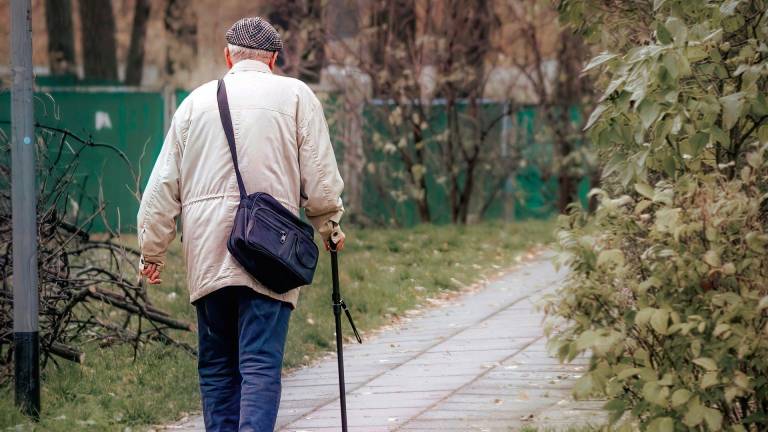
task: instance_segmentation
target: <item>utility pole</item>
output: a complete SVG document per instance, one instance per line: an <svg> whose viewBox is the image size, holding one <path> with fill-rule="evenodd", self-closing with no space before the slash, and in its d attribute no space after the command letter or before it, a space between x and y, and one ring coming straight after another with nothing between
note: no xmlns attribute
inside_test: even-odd
<svg viewBox="0 0 768 432"><path fill-rule="evenodd" d="M11 96L12 164L13 286L15 402L22 411L35 419L39 418L40 408L39 345L38 313L37 236L35 158L35 143L33 101L31 0L11 0L10 5L12 82Z"/></svg>

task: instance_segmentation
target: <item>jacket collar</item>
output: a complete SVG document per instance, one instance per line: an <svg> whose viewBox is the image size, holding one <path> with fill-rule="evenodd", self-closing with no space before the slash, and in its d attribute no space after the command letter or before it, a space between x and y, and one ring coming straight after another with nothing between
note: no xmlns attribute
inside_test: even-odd
<svg viewBox="0 0 768 432"><path fill-rule="evenodd" d="M245 59L247 60L242 60L234 64L232 68L229 70L228 74L233 74L243 72L252 72L272 73L267 64L257 60Z"/></svg>

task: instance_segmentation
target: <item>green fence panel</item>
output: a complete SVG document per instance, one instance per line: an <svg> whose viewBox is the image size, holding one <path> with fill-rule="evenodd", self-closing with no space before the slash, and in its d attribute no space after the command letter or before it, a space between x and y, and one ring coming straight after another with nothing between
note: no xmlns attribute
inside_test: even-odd
<svg viewBox="0 0 768 432"><path fill-rule="evenodd" d="M558 187L557 180L553 175L545 179L539 168L553 164L553 144L536 136L540 122L537 107L522 107L513 115L514 120L507 131L509 137L506 144L510 152L517 151L528 164L512 172L498 195L482 216L486 218L505 218L512 219L545 218L557 213ZM409 226L418 223L419 218L416 206L412 200L399 201L391 190L382 188L382 183L391 184L393 189L403 189L407 182L399 177L404 170L402 162L398 154L388 155L380 149L374 151L368 144L366 154L367 161L386 165L389 176L383 183L380 176L388 175L383 172L369 172L365 178L363 204L368 218L372 220ZM431 220L435 223L450 223L450 209L447 190L435 177L436 167L428 165L425 177L428 191L427 198L431 212ZM386 122L389 114L395 105L379 103L367 106L365 112L365 139L371 142L375 133L381 135L385 142L388 138ZM447 124L444 106L437 104L430 107L426 140L430 138L428 131L443 131ZM487 102L482 105L482 115L487 123L503 112L505 105L494 102ZM498 122L489 132L487 146L502 145L502 123ZM495 185L478 175L477 194L490 194ZM589 182L585 179L580 184L579 192L580 200L585 203ZM574 108L570 114L571 120L577 123L581 121L580 109Z"/></svg>
<svg viewBox="0 0 768 432"><path fill-rule="evenodd" d="M96 197L100 189L109 207L106 223L125 231L133 231L138 203L132 193L136 190L134 175L141 175L142 188L163 144L165 101L160 93L131 91L114 88L107 91L91 88L78 89L62 89L36 95L35 109L36 121L42 125L66 129L84 138L113 145L124 153L133 166L133 171L112 152L101 149L88 149L78 168L79 181L90 195ZM525 107L517 111L510 133L514 135L514 142L524 159L536 162L520 168L506 182L502 190L483 216L487 218L511 217L517 219L548 217L556 212L557 182L555 178L544 179L538 168L552 161L552 144L537 138L538 113L534 107ZM383 173L367 171L364 177L363 204L366 218L372 221L410 226L419 222L418 212L412 200L398 199L391 189L384 190L376 178ZM375 162L386 162L388 173L402 172L402 162L397 157L374 150L369 144L374 132L386 136L385 118L390 106L386 104L371 104L365 108L364 134L367 160ZM450 211L447 192L428 165L425 179L430 192L428 197L433 223L450 223ZM429 130L443 130L446 123L444 106L437 104L430 109ZM8 92L0 92L0 120L10 120L10 98ZM329 117L341 107L332 93L322 98ZM484 115L490 117L500 114L504 108L500 103L485 103L482 108ZM501 121L487 137L494 145L501 144ZM190 92L179 89L168 102L178 106ZM579 185L579 196L585 206L589 183L585 178ZM395 176L386 180L396 189L406 187L406 180ZM341 158L344 152L339 140L334 140L337 157ZM580 109L572 109L572 121L581 122ZM94 229L104 229L104 222L96 220ZM490 185L479 183L478 188L487 192ZM331 135L336 136L335 125L331 123ZM86 205L80 212L88 212Z"/></svg>
<svg viewBox="0 0 768 432"><path fill-rule="evenodd" d="M131 164L131 168L113 151L101 148L88 148L83 154L76 171L78 184L91 197L98 199L100 190L104 201L107 205L106 223L112 228L127 232L135 230L138 202L134 194L136 187L135 176L141 175L144 184L161 147L164 131L164 102L160 93L124 91L95 91L84 89L80 90L58 90L35 94L35 119L38 124L67 130L80 137L99 143L110 144L123 153ZM0 120L10 120L10 93L0 91ZM79 203L81 216L93 209L94 203ZM94 231L105 230L105 221L97 219L92 222ZM59 148L55 133L49 143L49 151L55 151ZM70 213L79 206L74 205L69 208ZM64 157L72 156L69 152L65 149Z"/></svg>

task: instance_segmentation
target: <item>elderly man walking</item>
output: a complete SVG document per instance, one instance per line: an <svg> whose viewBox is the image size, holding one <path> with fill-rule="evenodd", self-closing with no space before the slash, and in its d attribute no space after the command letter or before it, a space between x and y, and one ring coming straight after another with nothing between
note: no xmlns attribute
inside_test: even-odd
<svg viewBox="0 0 768 432"><path fill-rule="evenodd" d="M299 288L280 294L269 289L245 271L228 251L227 242L240 199L233 163L217 105L217 81L212 81L197 88L185 99L176 112L142 199L138 217L138 236L142 257L142 273L152 285L160 283L167 247L176 234L176 217L181 215L182 241L190 300L197 310L199 346L198 367L206 431L273 431L281 394L281 369L289 318L299 296ZM344 186L337 167L322 106L308 86L296 79L278 76L272 73L282 42L274 28L261 18L244 18L233 25L226 34L225 58L229 71L224 77L240 170L246 191L266 192L297 216L301 208L327 245L331 237L339 250L343 247L344 236L338 225L343 212L340 195Z"/></svg>

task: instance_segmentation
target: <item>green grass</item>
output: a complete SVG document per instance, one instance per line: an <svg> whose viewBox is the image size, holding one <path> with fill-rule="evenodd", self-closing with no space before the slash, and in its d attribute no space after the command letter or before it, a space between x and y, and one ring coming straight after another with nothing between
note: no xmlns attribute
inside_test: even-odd
<svg viewBox="0 0 768 432"><path fill-rule="evenodd" d="M529 247L551 241L554 221L528 221L511 224L494 222L468 226L420 226L410 229L383 229L349 230L347 247L340 255L340 276L342 293L352 312L357 325L363 334L389 323L413 310L423 309L427 299L446 295L510 267L518 256ZM148 347L134 363L132 347L101 349L95 346L86 346L86 360L82 366L60 362L61 368L49 367L45 370L42 394L43 413L40 424L32 425L14 408L12 389L0 389L0 428L54 431L140 429L144 426L172 421L186 412L200 410L195 359L182 351L159 346ZM286 351L285 366L291 368L307 364L334 348L333 317L330 301L330 258L323 252L312 287L303 290L298 305L292 316ZM179 318L195 322L195 312L188 300L179 245L175 243L170 252L162 286L150 287L150 296L154 304ZM193 333L176 333L178 338L194 345L196 338ZM352 335L345 321L345 335Z"/></svg>
<svg viewBox="0 0 768 432"><path fill-rule="evenodd" d="M603 430L603 428L596 427L590 426L581 426L562 428L538 428L531 426L527 426L520 429L520 432L597 432Z"/></svg>

